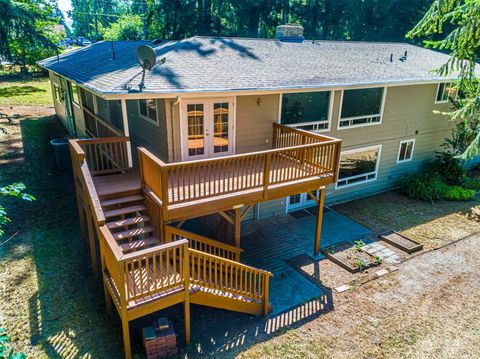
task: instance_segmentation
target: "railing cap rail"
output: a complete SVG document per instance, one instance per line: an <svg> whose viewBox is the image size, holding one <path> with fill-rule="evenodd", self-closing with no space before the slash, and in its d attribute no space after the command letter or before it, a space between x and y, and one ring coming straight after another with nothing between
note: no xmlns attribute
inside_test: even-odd
<svg viewBox="0 0 480 359"><path fill-rule="evenodd" d="M198 234L174 227L172 226L166 225L166 230L183 237L187 239L191 237L191 239L201 242L229 251L236 253L242 253L243 249L224 243L199 235Z"/></svg>
<svg viewBox="0 0 480 359"><path fill-rule="evenodd" d="M188 251L191 252L195 253L199 255L210 257L212 257L216 260L226 262L248 270L256 272L267 275L268 276L273 277L273 275L271 272L261 269L257 268L232 260L210 254L205 252L196 250L188 247Z"/></svg>
<svg viewBox="0 0 480 359"><path fill-rule="evenodd" d="M124 254L120 259L121 262L128 261L137 258L143 257L147 255L155 253L160 251L164 251L169 249L183 246L187 246L188 248L188 240L184 239L164 244L157 245L153 247L141 250L136 251L128 254Z"/></svg>
<svg viewBox="0 0 480 359"><path fill-rule="evenodd" d="M91 144L106 143L123 142L127 142L131 139L130 138L126 136L121 136L117 137L107 137L89 138L81 139L69 140L75 142L79 145L86 145Z"/></svg>

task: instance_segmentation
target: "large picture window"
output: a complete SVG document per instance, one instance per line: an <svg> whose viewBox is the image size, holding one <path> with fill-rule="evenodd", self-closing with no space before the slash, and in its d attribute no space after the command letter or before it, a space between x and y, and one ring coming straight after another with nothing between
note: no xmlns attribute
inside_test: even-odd
<svg viewBox="0 0 480 359"><path fill-rule="evenodd" d="M340 129L378 124L381 123L382 117L383 107L385 92L385 88L369 88L367 89L362 89L344 90L342 96L342 102L338 127Z"/></svg>
<svg viewBox="0 0 480 359"><path fill-rule="evenodd" d="M350 186L358 184L372 181L377 179L378 168L380 159L381 145L375 146L347 151L342 152L340 158L339 178L337 184L337 188Z"/></svg>
<svg viewBox="0 0 480 359"><path fill-rule="evenodd" d="M289 93L282 95L281 114L281 123L292 127L307 130L316 131L329 130L329 111L331 94L330 91L324 91L320 92Z"/></svg>
<svg viewBox="0 0 480 359"><path fill-rule="evenodd" d="M152 99L140 99L139 101L138 99L140 117L141 117L158 125L157 120L157 111L156 100Z"/></svg>

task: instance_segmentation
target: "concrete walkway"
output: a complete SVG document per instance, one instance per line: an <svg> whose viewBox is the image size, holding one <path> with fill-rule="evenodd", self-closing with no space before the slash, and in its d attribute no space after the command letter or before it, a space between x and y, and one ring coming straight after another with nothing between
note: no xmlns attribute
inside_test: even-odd
<svg viewBox="0 0 480 359"><path fill-rule="evenodd" d="M313 250L316 220L316 216L310 215L296 219L291 214L258 221L250 221L242 224L242 235L241 246L244 251L242 255L242 262L272 272L274 276L270 283L270 301L272 305L272 316L318 297L324 294L321 289L296 271L286 261L301 254L313 255ZM324 212L321 242L321 247L326 247L332 244L347 241L354 241L370 233L369 229L332 210Z"/></svg>

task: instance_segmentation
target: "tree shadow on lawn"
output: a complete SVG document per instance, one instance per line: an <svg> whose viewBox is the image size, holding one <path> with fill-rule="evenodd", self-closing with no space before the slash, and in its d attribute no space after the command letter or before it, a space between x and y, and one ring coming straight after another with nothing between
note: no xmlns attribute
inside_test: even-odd
<svg viewBox="0 0 480 359"><path fill-rule="evenodd" d="M0 89L0 97L8 97L6 98L28 95L35 93L44 93L48 92L44 89L38 87L27 85L23 86L11 86L5 87Z"/></svg>
<svg viewBox="0 0 480 359"><path fill-rule="evenodd" d="M14 222L7 228L6 238L18 231L18 235L5 245L0 254L2 263L14 263L20 267L9 268L11 281L5 285L11 293L8 305L19 308L29 306L28 318L20 316L28 313L19 313L14 308L6 309L7 325L17 327L18 336L30 341L31 348L24 351L37 353L42 350L51 358L88 356L96 358L122 357L121 327L109 318L105 311L100 278L91 272L83 251L71 171L55 171L53 152L49 144L51 137L65 137L65 130L54 116L37 119L20 120L24 156L23 161L8 162L0 167L1 185L16 182L24 182L28 192L37 198L34 202L7 200L4 205ZM24 334L20 328L24 328L27 321L31 332Z"/></svg>

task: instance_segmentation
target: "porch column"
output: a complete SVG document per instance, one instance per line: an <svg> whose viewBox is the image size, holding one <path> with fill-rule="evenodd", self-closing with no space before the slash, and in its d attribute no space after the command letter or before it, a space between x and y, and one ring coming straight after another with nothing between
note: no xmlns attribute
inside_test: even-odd
<svg viewBox="0 0 480 359"><path fill-rule="evenodd" d="M319 191L319 195L317 203L317 216L316 227L315 236L314 251L314 255L318 255L320 251L321 232L322 228L323 214L324 200L325 192L325 188L321 188Z"/></svg>
<svg viewBox="0 0 480 359"><path fill-rule="evenodd" d="M241 213L241 208L235 208L234 213L235 220L234 221L235 229L234 231L235 247L240 248L241 234L241 220L242 222Z"/></svg>
<svg viewBox="0 0 480 359"><path fill-rule="evenodd" d="M122 114L124 133L125 137L129 137L128 115L126 101L125 99L121 99ZM133 166L131 143L129 140L127 143L127 152L128 162L129 168Z"/></svg>

